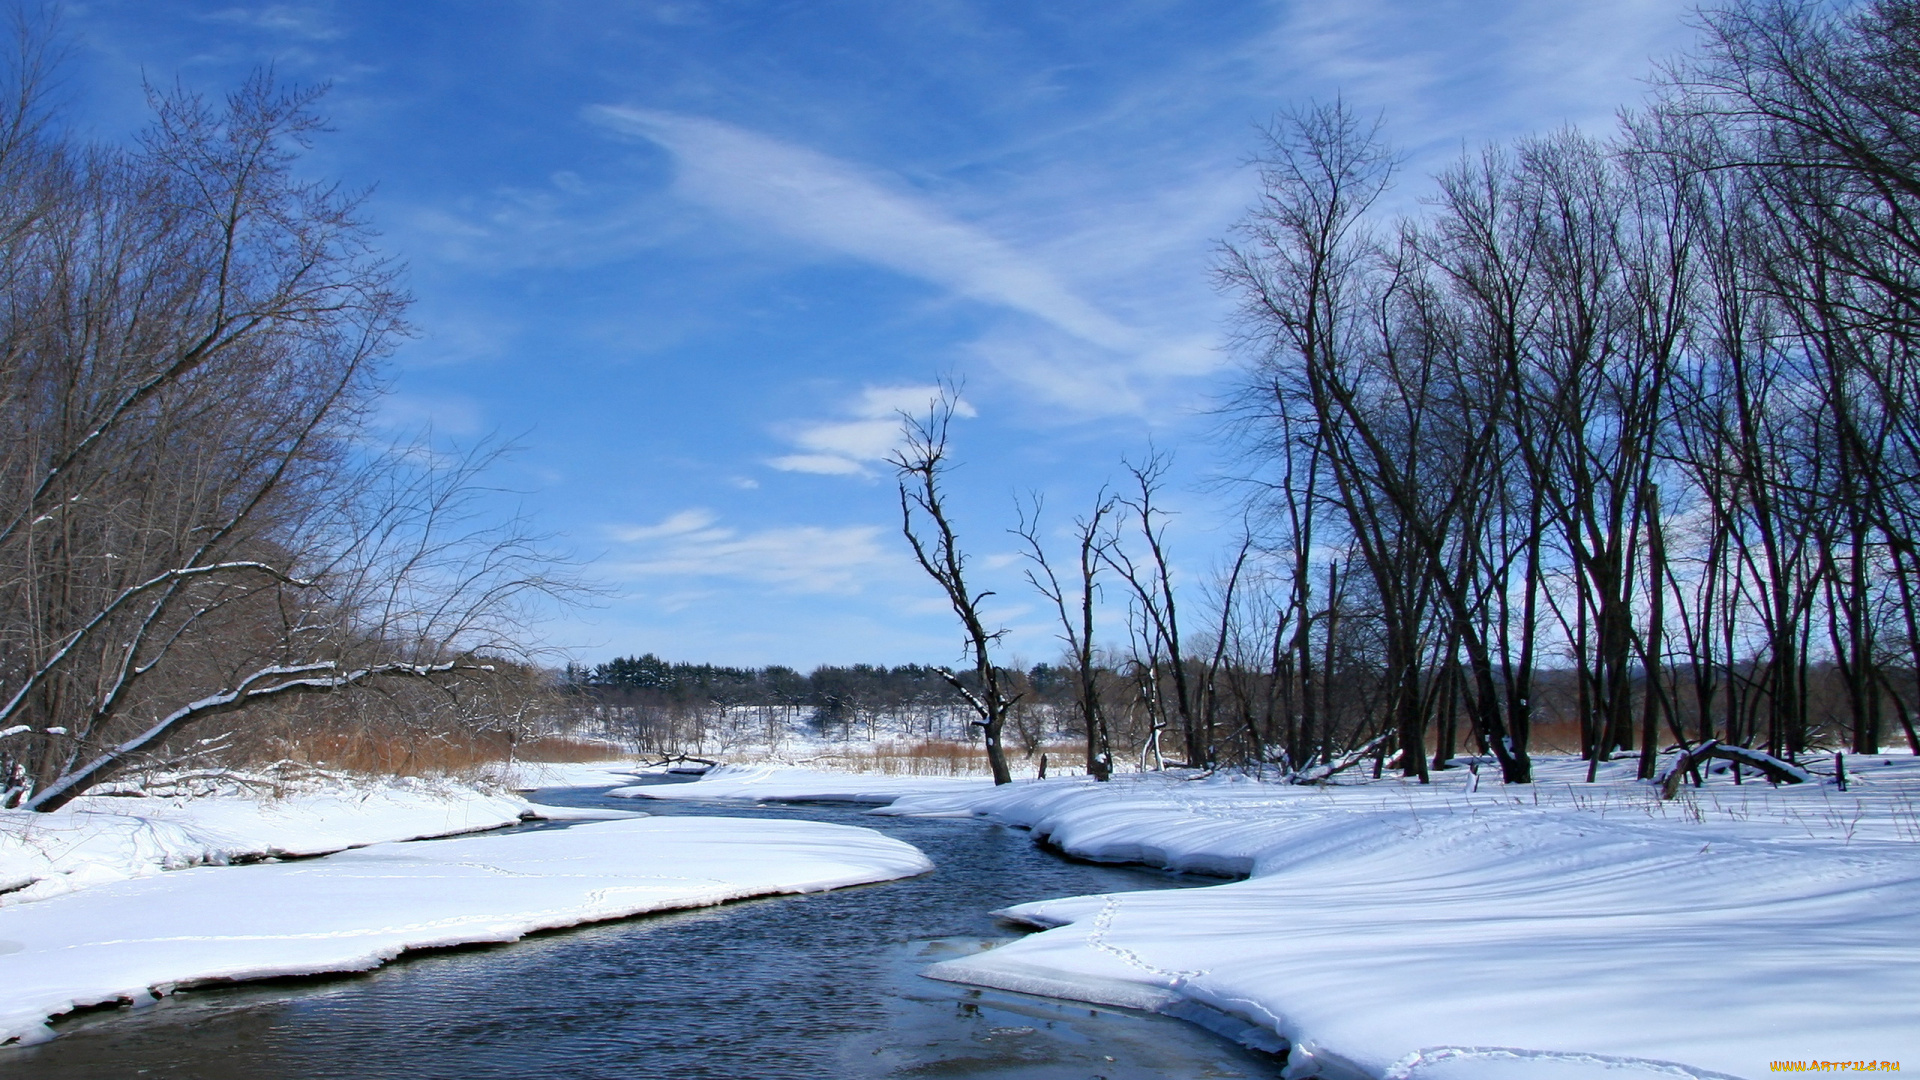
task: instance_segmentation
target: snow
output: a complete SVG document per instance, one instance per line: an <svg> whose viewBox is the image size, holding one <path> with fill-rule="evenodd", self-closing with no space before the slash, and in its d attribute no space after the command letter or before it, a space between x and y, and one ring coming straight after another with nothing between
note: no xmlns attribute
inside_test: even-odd
<svg viewBox="0 0 1920 1080"><path fill-rule="evenodd" d="M1751 780L1736 788L1723 773L1669 803L1630 778L1631 761L1608 766L1599 785L1580 784L1581 762L1546 760L1536 785L1504 787L1491 772L1471 794L1466 770L1448 771L1426 789L1394 782L1343 787L1292 787L1233 778L1126 777L1104 785L1077 779L905 797L880 813L978 815L1020 826L1076 856L1247 878L1206 888L1050 900L1011 908L1002 915L1049 929L994 950L936 965L927 974L950 981L1170 1012L1231 1032L1249 1025L1292 1041L1288 1076L1438 1078L1757 1077L1775 1060L1920 1061L1920 964L1913 963L1920 922L1920 763L1903 756L1849 759L1850 791L1825 783L1776 788Z"/></svg>
<svg viewBox="0 0 1920 1080"><path fill-rule="evenodd" d="M480 831L516 824L525 817L580 816L452 782L402 779L379 781L317 773L277 792L240 789L229 784L216 794L167 797L85 795L57 812L0 811L0 907L45 899L78 889L196 865L218 865L249 859L312 856L375 843Z"/></svg>
<svg viewBox="0 0 1920 1080"><path fill-rule="evenodd" d="M655 799L733 799L759 801L841 801L884 805L904 796L938 793L975 793L991 789L988 779L839 773L761 765L720 765L709 770L696 781L621 787L605 793L615 797Z"/></svg>
<svg viewBox="0 0 1920 1080"><path fill-rule="evenodd" d="M1790 762L1785 762L1749 748L1716 743L1715 747L1719 752L1731 755L1758 767L1769 766L1783 770L1795 783L1804 783L1813 779L1812 774L1806 770Z"/></svg>
<svg viewBox="0 0 1920 1080"><path fill-rule="evenodd" d="M377 844L319 860L234 867L203 867L106 884L50 902L0 908L0 1040L38 1041L52 1036L46 1021L71 1009L118 1001L137 1002L197 983L372 969L410 949L515 940L534 931L776 893L811 892L920 874L932 866L916 848L869 830L814 822L679 817L643 818L425 842Z"/></svg>
<svg viewBox="0 0 1920 1080"><path fill-rule="evenodd" d="M1167 1012L1267 1049L1291 1045L1287 1075L1423 1080L1630 1080L1634 1077L1759 1077L1773 1061L1920 1061L1920 963L1920 758L1849 755L1845 793L1817 758L1804 785L1735 784L1724 760L1671 802L1632 778L1633 760L1608 763L1590 785L1577 759L1539 759L1536 785L1505 787L1491 764L1439 772L1429 787L1344 774L1342 785L1290 786L1225 775L1130 774L1105 785L1074 777L996 787L980 779L834 773L765 766L719 766L696 782L622 787L611 794L650 799L843 800L887 804L876 813L984 817L1018 826L1078 857L1244 879L1200 888L1045 900L1000 913L1044 932L929 968L936 979ZM54 815L0 814L0 910L0 1038L45 1038L47 1018L93 1003L138 1000L197 982L369 969L410 948L511 940L535 930L777 892L807 891L906 876L931 869L917 850L867 830L787 820L662 817L538 807L541 816L630 819L418 843L390 841L495 828L534 811L521 800L450 783L320 779L268 798L231 791L197 799L91 796ZM619 785L649 771L632 762L514 767L516 787ZM234 860L348 850L324 859L227 867Z"/></svg>
<svg viewBox="0 0 1920 1080"><path fill-rule="evenodd" d="M636 776L649 770L635 759L626 758L594 762L558 763L517 761L508 766L501 767L492 778L514 790L529 791L541 788L588 787L610 787L632 783Z"/></svg>

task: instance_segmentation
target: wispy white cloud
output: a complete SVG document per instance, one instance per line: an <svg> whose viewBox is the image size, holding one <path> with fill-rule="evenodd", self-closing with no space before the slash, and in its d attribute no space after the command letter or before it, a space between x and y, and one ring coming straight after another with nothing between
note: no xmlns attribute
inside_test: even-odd
<svg viewBox="0 0 1920 1080"><path fill-rule="evenodd" d="M1336 92L1363 109L1385 111L1390 136L1415 151L1414 174L1445 165L1463 146L1573 124L1606 134L1619 107L1637 102L1654 61L1684 48L1693 35L1685 20L1693 0L1612 0L1606 3L1567 4L1561 0L1512 0L1499 4L1446 0L1414 4L1401 0L1351 0L1338 4L1294 4L1254 50L1267 58L1266 68L1285 83L1288 96L1331 97Z"/></svg>
<svg viewBox="0 0 1920 1080"><path fill-rule="evenodd" d="M871 419L816 423L803 429L794 437L797 444L811 451L858 461L870 461L882 459L896 443L900 420L889 411Z"/></svg>
<svg viewBox="0 0 1920 1080"><path fill-rule="evenodd" d="M1237 148L1212 170L1195 164L1146 170L1158 179L1142 187L1139 167L1107 164L1091 171L1107 178L1090 186L1087 163L1052 162L1010 190L978 190L962 185L935 198L888 174L717 120L650 109L596 106L586 116L610 130L642 138L668 151L675 168L670 195L752 228L753 235L784 238L796 247L850 257L925 281L1003 311L968 342L956 342L953 355L982 361L998 383L1018 389L1018 400L1076 419L1149 412L1148 402L1165 401L1173 384L1218 370L1223 358L1213 349L1219 308L1205 282L1207 252L1246 199L1248 184L1233 168ZM775 466L789 471L858 474L848 463L878 459L826 445L781 457ZM885 423L816 433L818 438L874 443L892 435L891 409ZM969 204L972 214L955 213L949 204Z"/></svg>
<svg viewBox="0 0 1920 1080"><path fill-rule="evenodd" d="M871 465L885 460L901 442L902 415L923 414L938 399L941 389L933 385L866 387L847 407L848 418L799 422L790 426L789 438L801 452L773 458L767 464L784 471L831 475L871 476ZM955 415L963 417L976 417L976 409L963 399L955 402Z"/></svg>
<svg viewBox="0 0 1920 1080"><path fill-rule="evenodd" d="M468 438L484 434L487 428L485 408L477 401L464 395L448 394L434 396L406 393L391 393L380 399L374 421L376 427L393 434L410 434L430 429L435 435Z"/></svg>
<svg viewBox="0 0 1920 1080"><path fill-rule="evenodd" d="M859 462L831 454L791 454L769 459L768 464L781 471L806 473L821 475L851 475L866 476L871 475L870 471Z"/></svg>
<svg viewBox="0 0 1920 1080"><path fill-rule="evenodd" d="M680 540L723 537L730 535L724 530L714 530L710 527L718 520L712 512L702 509L690 509L675 513L657 524L642 526L611 526L608 531L615 539L625 542L634 542L666 538L674 538Z"/></svg>
<svg viewBox="0 0 1920 1080"><path fill-rule="evenodd" d="M881 540L884 530L878 526L780 526L746 532L717 524L717 517L705 509L682 510L653 525L613 526L606 531L615 539L638 549L602 564L614 575L631 578L663 578L683 584L693 578L723 579L799 594L853 594L878 578L896 579L906 567L903 556Z"/></svg>
<svg viewBox="0 0 1920 1080"><path fill-rule="evenodd" d="M343 36L329 11L320 6L283 3L249 7L231 7L208 12L198 17L206 22L242 26L283 36L314 41L331 41Z"/></svg>
<svg viewBox="0 0 1920 1080"><path fill-rule="evenodd" d="M649 139L672 153L678 168L675 193L731 217L758 222L795 239L918 277L970 297L1030 314L1075 336L1112 350L1137 346L1140 334L1081 297L1051 270L974 225L958 220L889 178L806 148L707 118L640 108L595 106L586 115L607 127Z"/></svg>
<svg viewBox="0 0 1920 1080"><path fill-rule="evenodd" d="M542 184L497 188L440 204L406 208L399 224L409 243L444 265L488 270L569 269L627 261L644 252L682 248L712 220L684 211L688 203L745 226L730 240L757 249L747 264L757 273L823 252L891 269L998 310L971 344L959 342L944 360L973 356L1026 400L1078 418L1136 412L1167 385L1195 373L1184 339L1211 327L1217 313L1204 283L1204 252L1242 200L1244 184L1227 165L1225 175L1200 169L1142 192L1088 191L1080 173L1045 168L1018 192L971 191L971 215L992 219L983 224L944 205L969 199L964 190L936 201L893 176L719 121L651 110L596 106L586 114L604 129L639 137L668 152L674 177L668 189L557 169ZM830 449L784 456L779 468L853 474L844 461L861 459ZM678 323L694 315L653 312L650 338L671 337Z"/></svg>

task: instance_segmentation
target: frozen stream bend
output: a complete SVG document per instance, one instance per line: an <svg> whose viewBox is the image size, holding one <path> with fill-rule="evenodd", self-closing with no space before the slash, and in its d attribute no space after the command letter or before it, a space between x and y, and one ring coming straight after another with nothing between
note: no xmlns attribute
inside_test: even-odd
<svg viewBox="0 0 1920 1080"><path fill-rule="evenodd" d="M917 875L933 867L913 846L864 829L818 822L646 817L587 823L566 830L531 830L418 843L378 844L310 861L191 869L107 885L53 900L0 908L0 1038L32 1043L52 1037L45 1021L77 1008L156 997L182 985L368 970L411 950L516 940L530 933L665 910L707 906L764 894L814 892Z"/></svg>
<svg viewBox="0 0 1920 1080"><path fill-rule="evenodd" d="M1051 1077L1276 1076L1278 1063L1171 1019L932 982L918 976L929 962L966 955L1016 936L990 909L1045 897L1202 884L1207 880L1068 861L1037 848L1025 832L976 822L873 819L850 805L756 807L703 802L641 804L664 817L517 834L540 839L604 836L608 824L631 830L646 824L800 834L851 824L878 826L878 854L916 846L934 857L935 872L870 888L773 898L595 926L523 941L507 948L419 956L349 979L287 981L184 992L139 1009L87 1013L64 1022L54 1042L0 1052L0 1075L54 1079L108 1075L199 1078L352 1075L372 1078L595 1077ZM589 790L543 791L539 801L591 807L636 807ZM510 835L390 846L449 850ZM434 855L443 866L471 860Z"/></svg>

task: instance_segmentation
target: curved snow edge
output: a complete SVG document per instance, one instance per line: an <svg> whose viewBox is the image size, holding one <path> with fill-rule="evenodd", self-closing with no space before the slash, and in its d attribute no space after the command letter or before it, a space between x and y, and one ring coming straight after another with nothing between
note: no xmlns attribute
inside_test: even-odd
<svg viewBox="0 0 1920 1080"><path fill-rule="evenodd" d="M56 813L0 811L0 907L41 901L109 883L185 869L270 859L311 858L381 843L474 834L514 826L531 817L569 816L565 809L537 807L521 799L463 786L373 782L292 793L272 800L252 795L214 795L190 799L132 799L86 795Z"/></svg>
<svg viewBox="0 0 1920 1080"><path fill-rule="evenodd" d="M771 895L811 893L914 876L933 869L919 849L863 828L815 823L744 819L646 818L512 834L485 835L420 844L382 844L308 862L190 870L103 886L54 901L0 910L0 943L21 946L0 954L0 1044L30 1045L54 1037L49 1021L78 1009L158 997L195 985L370 971L410 951L513 942L528 934Z"/></svg>
<svg viewBox="0 0 1920 1080"><path fill-rule="evenodd" d="M1902 819L1912 782L1888 776L1877 789L1838 806L1826 792L1728 786L1694 809L1657 801L1628 777L1618 785L1536 784L1526 795L1388 786L1323 792L1235 781L1144 777L1110 785L1023 783L978 793L904 797L879 813L904 816L975 816L1030 830L1037 839L1083 860L1142 862L1168 869L1251 870L1246 880L1202 888L1034 901L995 914L1045 931L942 968L937 977L1072 999L1131 1003L1116 982L1217 1009L1295 1042L1286 1075L1403 1078L1478 1075L1564 1077L1627 1073L1708 1080L1765 1073L1770 1055L1828 1059L1920 1056L1920 1037L1902 1003L1920 999L1920 969L1902 962L1920 925L1920 886ZM1795 949L1746 949L1750 928L1789 917Z"/></svg>

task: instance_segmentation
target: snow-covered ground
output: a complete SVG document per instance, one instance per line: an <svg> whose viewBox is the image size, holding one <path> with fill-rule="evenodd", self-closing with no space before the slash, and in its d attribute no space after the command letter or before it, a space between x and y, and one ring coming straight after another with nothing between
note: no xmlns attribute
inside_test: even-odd
<svg viewBox="0 0 1920 1080"><path fill-rule="evenodd" d="M86 796L51 814L0 810L0 907L46 899L78 889L188 867L274 857L312 856L374 843L482 831L561 811L533 807L522 799L453 782L397 778L384 781L311 772L292 781L273 776L256 783L223 783L196 794Z"/></svg>
<svg viewBox="0 0 1920 1080"><path fill-rule="evenodd" d="M757 801L831 800L884 805L904 796L934 793L984 792L992 787L990 779L884 775L820 771L761 765L722 765L711 768L695 782L625 786L606 792L611 796L641 799L735 799Z"/></svg>
<svg viewBox="0 0 1920 1080"><path fill-rule="evenodd" d="M494 769L488 775L489 779L517 791L527 791L540 788L589 787L608 787L631 784L636 777L651 770L635 758L594 762L566 763L529 762L521 761Z"/></svg>
<svg viewBox="0 0 1920 1080"><path fill-rule="evenodd" d="M409 949L513 940L533 931L767 894L817 891L923 873L932 866L916 848L865 829L811 822L679 817L643 818L426 842L381 844L310 861L190 869L99 886L51 901L0 908L0 1040L36 1041L52 1036L44 1021L72 1009L105 1002L142 1000L194 983L371 969Z"/></svg>
<svg viewBox="0 0 1920 1080"><path fill-rule="evenodd" d="M1292 1042L1289 1076L1552 1079L1760 1076L1775 1062L1920 1062L1920 759L1848 757L1852 786L1733 784L1724 768L1670 802L1631 778L1632 761L1610 764L1590 786L1579 761L1542 759L1536 785L1503 787L1493 769L1443 771L1428 788L1394 781L1299 788L1227 776L1131 775L1103 785L1076 778L993 787L983 781L724 766L693 783L625 788L614 793L651 798L893 801L878 813L985 817L1023 827L1076 856L1245 878L1213 887L1041 901L1004 913L1047 931L928 970L953 981L1162 1011L1208 1023L1253 1044ZM404 783L294 792L278 799L93 797L58 815L0 816L0 880L44 879L0 903L0 1036L39 1037L44 1019L79 1004L128 999L189 982L371 967L410 947L510 939L535 929L752 895L881 880L927 870L918 851L867 831L782 820L651 818L414 844L382 844L316 861L156 872L258 854L320 852L400 837L487 828L519 819L527 803L465 788ZM645 772L631 763L522 767L508 781L516 787L617 785Z"/></svg>
<svg viewBox="0 0 1920 1080"><path fill-rule="evenodd" d="M1920 763L1902 756L1850 759L1851 791L1825 783L1775 789L1752 780L1736 788L1723 774L1667 803L1611 765L1598 785L1581 784L1579 762L1545 760L1539 784L1504 788L1493 773L1472 793L1464 770L1445 773L1428 789L1392 782L1336 788L1289 787L1218 777L1132 776L1104 785L1077 780L905 797L880 813L978 815L1021 826L1080 857L1250 877L1208 888L1063 899L1023 905L1004 914L1048 930L986 953L938 964L928 974L954 981L1162 1011L1278 1033L1295 1044L1287 1075L1422 1078L1506 1077L1761 1076L1774 1061L1920 1062Z"/></svg>

